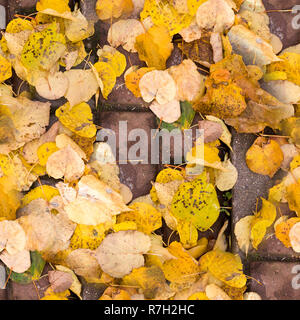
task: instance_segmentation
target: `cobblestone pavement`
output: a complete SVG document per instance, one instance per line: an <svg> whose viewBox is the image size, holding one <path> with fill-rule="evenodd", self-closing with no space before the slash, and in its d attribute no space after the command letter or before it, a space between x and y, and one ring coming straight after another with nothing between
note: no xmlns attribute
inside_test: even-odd
<svg viewBox="0 0 300 320"><path fill-rule="evenodd" d="M245 271L251 278L249 282L249 289L258 292L265 299L300 299L300 290L291 284L296 282L297 265L300 264L300 255L295 255L292 250L284 247L271 233L260 247L258 251L250 252L247 258L239 251L234 236L231 237L232 251L240 254L244 261ZM239 179L233 191L231 227L241 218L252 213L255 209L257 197L266 197L269 188L274 185L277 180L281 178L278 174L272 179L251 172L247 167L245 161L245 153L255 139L255 135L238 134L233 131L233 151L231 155L233 163L237 167L239 174ZM149 133L151 129L157 128L157 123L154 115L146 109L143 101L133 96L124 85L124 78L120 77L113 91L107 100L102 99L96 108L94 100L89 103L93 109L96 124L106 128L112 129L118 132L118 121L128 121L128 130L136 128L142 128ZM265 0L264 4L269 12L271 32L280 37L286 47L300 42L300 30L293 30L291 22L294 16L291 12L273 12L279 9L291 9L300 0ZM146 164L121 164L120 169L121 182L130 187L135 197L149 193L151 183L162 166ZM34 284L20 285L9 282L6 290L0 290L0 299L10 299L14 300L27 299L38 299L37 287L40 297L48 286L47 277L43 277ZM95 35L85 43L88 51L98 45L103 46L106 42L107 31L110 25L99 21L94 11L96 0L81 0L80 5L83 14L90 20L97 21ZM36 0L0 0L0 5L4 5L7 10L7 21L13 18L16 13L27 14L34 12ZM98 299L105 288L98 285L85 284L83 290L83 299ZM223 212L212 230L205 233L212 243L226 218ZM139 60L137 54L119 50L126 55L128 65L143 65ZM168 65L180 64L182 55L175 49L168 61ZM166 240L171 232L167 227L163 227L161 233ZM52 114L58 106L63 104L65 100L52 103ZM14 76L13 83L14 89L19 88L21 82ZM95 62L95 49L91 57L91 62ZM43 183L51 184L51 180L41 179ZM26 85L22 85L22 91L26 89ZM0 289L1 287L1 267L0 269ZM282 207L283 212L286 212L286 208ZM35 99L41 99L37 95ZM44 273L48 272L46 267Z"/></svg>

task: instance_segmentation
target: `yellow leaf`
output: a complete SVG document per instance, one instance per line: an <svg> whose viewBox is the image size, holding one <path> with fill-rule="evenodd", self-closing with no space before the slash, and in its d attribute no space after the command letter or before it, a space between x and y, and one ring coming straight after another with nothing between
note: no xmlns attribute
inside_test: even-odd
<svg viewBox="0 0 300 320"><path fill-rule="evenodd" d="M12 76L12 72L11 63L1 55L0 56L0 82L3 82L8 79Z"/></svg>
<svg viewBox="0 0 300 320"><path fill-rule="evenodd" d="M0 178L0 221L3 219L8 220L12 220L16 219L16 212L18 208L20 205L20 194L15 190L14 186L14 182L8 177L4 177L6 176Z"/></svg>
<svg viewBox="0 0 300 320"><path fill-rule="evenodd" d="M246 154L246 163L250 170L258 174L267 175L272 178L279 169L283 160L283 153L279 145L276 141L272 140L268 140L267 138L259 137L255 141Z"/></svg>
<svg viewBox="0 0 300 320"><path fill-rule="evenodd" d="M67 103L56 110L56 115L64 126L76 134L82 137L89 138L93 138L96 134L96 128L93 122L93 115L90 106L86 103L81 103L72 107Z"/></svg>
<svg viewBox="0 0 300 320"><path fill-rule="evenodd" d="M250 245L250 240L251 228L253 221L255 218L252 214L241 219L236 223L234 231L238 244L239 247L247 256Z"/></svg>
<svg viewBox="0 0 300 320"><path fill-rule="evenodd" d="M21 61L24 65L24 66L30 70L39 69L50 70L58 61L63 54L66 48L65 44L66 44L65 38L63 34L57 32L57 24L53 23L47 28L40 32L36 32L31 34L22 51Z"/></svg>
<svg viewBox="0 0 300 320"><path fill-rule="evenodd" d="M103 86L102 94L105 99L106 99L113 89L116 83L116 74L114 70L111 65L105 62L97 62L94 66L98 73L101 80L102 80Z"/></svg>
<svg viewBox="0 0 300 320"><path fill-rule="evenodd" d="M49 142L44 144L43 144L38 148L37 153L39 160L40 165L45 166L46 166L49 156L50 156L55 152L59 150L54 142Z"/></svg>
<svg viewBox="0 0 300 320"><path fill-rule="evenodd" d="M281 71L272 71L274 72L266 73L264 76L264 80L265 82L279 80L287 80L287 74L285 72Z"/></svg>
<svg viewBox="0 0 300 320"><path fill-rule="evenodd" d="M191 222L189 222L182 220L178 220L177 223L177 230L179 234L180 238L180 241L184 248L188 249L197 245L198 237L198 231L193 225Z"/></svg>
<svg viewBox="0 0 300 320"><path fill-rule="evenodd" d="M87 158L88 160L93 153L94 149L94 143L96 140L96 136L89 138L83 137L79 135L75 134L74 133L71 137L71 138L84 152L86 156L86 160Z"/></svg>
<svg viewBox="0 0 300 320"><path fill-rule="evenodd" d="M132 286L141 288L146 299L168 299L173 294L167 285L165 277L163 271L159 267L155 266L150 267L143 267L135 269L128 275L125 276L122 280L122 284L126 286Z"/></svg>
<svg viewBox="0 0 300 320"><path fill-rule="evenodd" d="M104 62L109 64L115 72L116 76L116 77L120 77L122 75L126 68L127 63L126 58L125 56L114 48L106 45L103 48L98 50L97 54L99 58L99 62Z"/></svg>
<svg viewBox="0 0 300 320"><path fill-rule="evenodd" d="M80 41L84 40L88 38L94 34L94 25L93 23L89 23L85 16L78 10L76 11L72 12L72 15L73 19L66 19L64 20L65 26L65 34L66 36L71 42L76 43Z"/></svg>
<svg viewBox="0 0 300 320"><path fill-rule="evenodd" d="M187 0L187 4L190 15L195 16L199 7L202 3L206 2L208 0Z"/></svg>
<svg viewBox="0 0 300 320"><path fill-rule="evenodd" d="M137 226L136 222L132 221L125 221L123 222L117 223L113 226L113 230L116 232L120 231L133 230L137 230Z"/></svg>
<svg viewBox="0 0 300 320"><path fill-rule="evenodd" d="M198 292L193 294L187 299L190 300L209 300L208 297L207 297L205 292Z"/></svg>
<svg viewBox="0 0 300 320"><path fill-rule="evenodd" d="M95 226L89 225L78 224L70 241L70 246L73 250L81 248L85 249L96 250L99 246L106 235L106 231L112 226L109 224L100 224Z"/></svg>
<svg viewBox="0 0 300 320"><path fill-rule="evenodd" d="M122 16L129 15L132 11L134 9L132 0L98 0L96 4L96 11L98 16L100 20L105 20L115 18L119 18Z"/></svg>
<svg viewBox="0 0 300 320"><path fill-rule="evenodd" d="M286 191L286 198L288 202L290 210L292 210L296 212L299 217L300 215L300 185L298 181L297 183L291 184L287 186Z"/></svg>
<svg viewBox="0 0 300 320"><path fill-rule="evenodd" d="M210 114L219 118L223 119L227 117L235 117L239 115L244 111L247 106L245 99L243 90L233 82L230 78L229 71L225 69L221 69L211 73L209 78L206 79L205 85L207 89L205 96L196 101L193 107L195 110L205 114Z"/></svg>
<svg viewBox="0 0 300 320"><path fill-rule="evenodd" d="M169 280L171 283L170 287L173 289L178 289L182 290L189 287L193 283L199 278L200 269L196 260L191 256L188 253L182 246L179 242L172 242L168 248L168 252L177 258L168 260L163 264L163 271L167 280Z"/></svg>
<svg viewBox="0 0 300 320"><path fill-rule="evenodd" d="M287 52L279 56L279 57L282 61L275 62L267 66L267 72L270 73L277 72L281 72L281 74L285 73L286 74L286 78L287 80L292 82L299 86L300 86L300 54L298 53L291 52Z"/></svg>
<svg viewBox="0 0 300 320"><path fill-rule="evenodd" d="M184 175L182 171L177 170L169 168L168 168L160 171L156 177L156 178L155 182L162 183L166 183L171 182L175 180L184 180ZM153 186L150 192L150 194L151 198L154 203L158 202L159 200L156 193L155 187Z"/></svg>
<svg viewBox="0 0 300 320"><path fill-rule="evenodd" d="M42 185L31 190L22 198L21 203L21 208L25 207L27 205L32 201L40 198L45 200L48 202L54 197L59 195L59 192L57 188L47 185Z"/></svg>
<svg viewBox="0 0 300 320"><path fill-rule="evenodd" d="M142 232L146 234L150 234L154 231L158 229L162 226L161 213L152 206L146 203L141 202L137 202L129 206L132 211L127 212L123 213L116 218L118 223L129 221L135 222L137 226L137 230Z"/></svg>
<svg viewBox="0 0 300 320"><path fill-rule="evenodd" d="M67 296L68 297L71 294L69 290L63 291L65 292L58 293L54 293L52 289L53 288L48 288L45 292L45 294L43 298L40 299L43 300L68 300Z"/></svg>
<svg viewBox="0 0 300 320"><path fill-rule="evenodd" d="M296 168L300 166L300 155L296 155L298 156L295 156L293 160L291 161L290 166L290 170L294 170Z"/></svg>
<svg viewBox="0 0 300 320"><path fill-rule="evenodd" d="M183 29L189 26L192 21L192 15L186 14L178 13L174 7L166 0L146 0L144 6L143 10L140 15L142 21L150 16L153 23L158 26L162 26L167 28L171 36L177 33Z"/></svg>
<svg viewBox="0 0 300 320"><path fill-rule="evenodd" d="M43 11L47 9L51 9L60 13L70 12L71 10L68 5L69 1L67 0L39 0L36 5L36 10L39 11Z"/></svg>
<svg viewBox="0 0 300 320"><path fill-rule="evenodd" d="M125 84L128 89L137 97L141 97L141 91L140 93L139 83L142 77L147 73L154 70L154 68L148 68L144 67L126 74L125 77Z"/></svg>
<svg viewBox="0 0 300 320"><path fill-rule="evenodd" d="M219 203L215 189L212 184L206 182L206 172L204 171L198 178L190 182L186 182L180 185L177 192L174 197L172 203L172 213L176 218L191 222L198 230L205 231L213 225L219 216Z"/></svg>
<svg viewBox="0 0 300 320"><path fill-rule="evenodd" d="M226 284L232 287L241 288L245 286L247 279L243 272L243 265L239 256L231 253L218 250L212 250L201 257L199 261L200 271L207 272L209 271L212 275Z"/></svg>
<svg viewBox="0 0 300 320"><path fill-rule="evenodd" d="M253 248L257 249L259 244L261 243L266 233L267 229L269 225L269 221L260 219L258 220L254 219L254 220L252 223L251 231L251 235L250 236Z"/></svg>
<svg viewBox="0 0 300 320"><path fill-rule="evenodd" d="M279 222L281 223L276 224L275 229L275 234L277 238L278 239L283 243L285 247L290 248L291 246L290 238L289 234L291 229L296 223L300 222L300 218L293 217L285 221Z"/></svg>
<svg viewBox="0 0 300 320"><path fill-rule="evenodd" d="M139 55L140 60L145 61L148 67L153 67L160 70L166 68L166 61L170 56L173 49L173 45L171 42L172 40L167 29L163 26L154 26L147 30L147 32L136 37L135 48Z"/></svg>
<svg viewBox="0 0 300 320"><path fill-rule="evenodd" d="M125 290L119 288L113 287L108 287L103 293L103 295L98 299L101 300L131 300L131 297L129 293Z"/></svg>

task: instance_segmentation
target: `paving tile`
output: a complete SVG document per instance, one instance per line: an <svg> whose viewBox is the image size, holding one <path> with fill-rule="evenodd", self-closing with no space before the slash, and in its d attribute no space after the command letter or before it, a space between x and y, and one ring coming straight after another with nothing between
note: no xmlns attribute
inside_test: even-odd
<svg viewBox="0 0 300 320"><path fill-rule="evenodd" d="M257 201L260 197L267 198L269 189L283 178L285 174L281 169L271 180L268 176L259 175L253 172L247 167L245 160L246 153L256 138L256 135L242 134L237 134L233 129L233 138L232 149L233 147L232 160L233 164L237 167L238 173L238 180L233 190L232 213L232 230L234 230L234 225L242 218L255 212L257 204ZM270 227L265 238L258 248L258 250L250 250L249 254L249 258L257 260L268 259L273 259L277 260L286 257L291 258L300 259L300 255L295 253L292 249L285 248L283 244L274 236L274 228ZM239 249L234 234L232 234L232 251L238 253L245 258L244 254ZM287 206L283 205L280 213L292 215Z"/></svg>
<svg viewBox="0 0 300 320"><path fill-rule="evenodd" d="M90 21L96 22L99 19L96 13L95 9L97 1L98 0L80 0L80 7L81 11L86 18Z"/></svg>
<svg viewBox="0 0 300 320"><path fill-rule="evenodd" d="M296 0L284 0L286 1L278 0L263 0L263 2L270 18L270 26L271 32L275 34L282 40L284 44L284 48L294 45L298 44L300 40L300 36L299 29L297 30L292 27L292 21L296 14L294 14L291 12L271 12L271 10L291 9L300 2Z"/></svg>
<svg viewBox="0 0 300 320"><path fill-rule="evenodd" d="M151 160L150 155L150 148L152 135L151 130L156 128L155 116L151 113L143 112L101 112L96 123L103 127L102 132L105 132L105 129L112 129L116 136L116 158L120 168L120 180L132 190L134 198L149 193L151 186L151 181L154 180L157 173L157 165L150 164ZM122 151L127 142L129 153L131 148L136 142L129 141L122 133L120 141L120 135L119 131L121 127L119 125L122 120L124 125L127 125L127 136L132 129L143 129L148 139L148 156L146 160L148 159L148 164L144 163L130 162L125 160L124 156L120 155L121 152L130 160L136 160L136 158L129 158L130 154ZM122 159L126 163L121 163Z"/></svg>
<svg viewBox="0 0 300 320"><path fill-rule="evenodd" d="M250 276L255 279L249 280L248 291L252 291L257 292L261 296L263 300L300 300L300 264L295 263L283 262L252 262L250 265Z"/></svg>

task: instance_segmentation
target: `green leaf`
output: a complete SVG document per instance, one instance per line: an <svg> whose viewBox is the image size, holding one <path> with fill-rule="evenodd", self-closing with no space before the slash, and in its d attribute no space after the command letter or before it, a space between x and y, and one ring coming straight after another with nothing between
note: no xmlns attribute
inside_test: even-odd
<svg viewBox="0 0 300 320"><path fill-rule="evenodd" d="M185 102L180 102L181 108L181 117L175 122L170 124L165 122L162 122L160 128L162 129L166 129L169 131L171 131L178 128L182 130L187 129L189 129L193 121L195 116L195 112L193 108L191 103L184 101ZM159 125L160 121L157 117L157 122Z"/></svg>
<svg viewBox="0 0 300 320"><path fill-rule="evenodd" d="M22 284L26 284L30 283L34 280L39 280L42 273L44 269L46 263L39 252L37 251L33 251L35 252L30 252L31 260L31 267L25 272L24 273L20 273L12 272L10 278L13 281ZM9 269L7 271L9 274Z"/></svg>

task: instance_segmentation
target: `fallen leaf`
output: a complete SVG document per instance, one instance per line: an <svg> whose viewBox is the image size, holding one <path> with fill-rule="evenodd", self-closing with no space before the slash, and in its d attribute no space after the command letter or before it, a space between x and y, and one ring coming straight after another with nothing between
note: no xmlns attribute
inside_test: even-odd
<svg viewBox="0 0 300 320"><path fill-rule="evenodd" d="M135 45L136 37L144 33L145 31L143 25L139 20L133 19L129 19L125 20L120 20L112 24L108 32L107 40L111 46L116 48L121 45L124 49L130 52L136 52Z"/></svg>
<svg viewBox="0 0 300 320"><path fill-rule="evenodd" d="M112 0L114 1L106 0L98 0L96 4L96 12L100 20L105 20L115 18L119 18L128 15L132 12L133 8L133 4L132 0Z"/></svg>
<svg viewBox="0 0 300 320"><path fill-rule="evenodd" d="M93 123L93 115L90 106L86 103L82 103L72 106L68 103L56 110L56 115L61 123L67 128L76 134L83 137L88 138L93 138L96 134L96 127Z"/></svg>
<svg viewBox="0 0 300 320"><path fill-rule="evenodd" d="M227 293L215 284L210 284L206 286L205 290L205 294L209 301L210 300L232 300L227 294Z"/></svg>
<svg viewBox="0 0 300 320"><path fill-rule="evenodd" d="M161 26L153 26L144 33L136 37L135 48L139 55L139 60L145 61L148 67L153 67L159 70L165 69L167 60L170 56L173 49L173 45L171 42L171 38L168 31L165 27Z"/></svg>
<svg viewBox="0 0 300 320"><path fill-rule="evenodd" d="M198 7L196 15L196 19L198 26L202 29L209 30L215 32L222 32L229 28L233 25L235 17L234 12L228 2L224 0L208 0L203 3Z"/></svg>
<svg viewBox="0 0 300 320"><path fill-rule="evenodd" d="M137 230L149 235L153 232L158 229L162 226L161 213L152 206L146 203L140 202L136 202L128 207L133 211L126 212L118 215L117 220L118 223L129 221L134 221L137 226Z"/></svg>
<svg viewBox="0 0 300 320"><path fill-rule="evenodd" d="M278 143L273 140L268 140L267 138L259 137L255 141L246 154L246 161L247 165L250 169L252 171L259 174L268 175L271 179L280 167L283 160L283 153Z"/></svg>
<svg viewBox="0 0 300 320"><path fill-rule="evenodd" d="M83 176L78 184L78 189L76 198L65 206L65 210L69 218L73 221L79 224L91 225L95 226L106 222L110 222L114 216L129 210L129 209L124 203L121 195L110 188L108 185L91 175Z"/></svg>
<svg viewBox="0 0 300 320"><path fill-rule="evenodd" d="M200 271L210 272L213 276L232 287L239 288L244 287L247 281L246 277L243 273L243 266L240 257L229 252L225 252L218 250L212 250L201 257L199 261Z"/></svg>
<svg viewBox="0 0 300 320"><path fill-rule="evenodd" d="M73 181L81 177L84 172L85 166L83 161L76 151L75 151L69 146L59 150L50 155L47 162L46 167L47 174L51 177L56 179L60 179L64 177L68 181Z"/></svg>
<svg viewBox="0 0 300 320"><path fill-rule="evenodd" d="M99 89L99 85L97 80L92 70L91 69L87 70L75 69L67 71L63 73L68 78L69 86L67 91L65 95L66 98L69 102L71 107L82 103L83 102L88 102L96 93Z"/></svg>
<svg viewBox="0 0 300 320"><path fill-rule="evenodd" d="M200 270L196 260L191 256L188 253L182 246L181 244L175 241L176 242L172 242L168 248L168 251L176 258L165 261L163 265L163 271L167 280L171 282L170 286L172 290L179 291L185 289L189 287L199 278L199 274Z"/></svg>
<svg viewBox="0 0 300 320"><path fill-rule="evenodd" d="M0 221L0 252L4 250L5 249L9 255L14 255L24 250L26 245L26 237L25 233L23 229L17 221L13 221L3 220L5 221Z"/></svg>
<svg viewBox="0 0 300 320"><path fill-rule="evenodd" d="M35 86L38 94L42 97L49 100L56 100L64 96L69 86L68 78L62 72L58 72L54 74L49 74L47 78L39 78L36 83Z"/></svg>
<svg viewBox="0 0 300 320"><path fill-rule="evenodd" d="M96 258L94 251L87 249L78 249L73 251L67 256L66 261L67 266L72 270L78 275L84 277L87 281L90 277L90 279L99 279L102 273L102 272Z"/></svg>
<svg viewBox="0 0 300 320"><path fill-rule="evenodd" d="M125 84L128 89L137 97L141 97L141 94L139 86L140 81L143 76L147 73L154 70L154 68L148 68L144 67L139 69L134 69L130 72L128 72L130 69L127 70L124 76L125 80Z"/></svg>
<svg viewBox="0 0 300 320"><path fill-rule="evenodd" d="M172 100L164 104L161 104L156 101L152 102L152 103L149 108L160 120L165 122L168 123L172 123L176 121L180 118L181 114L180 102L177 100Z"/></svg>
<svg viewBox="0 0 300 320"><path fill-rule="evenodd" d="M237 222L235 226L234 233L238 243L239 248L247 255L251 243L250 239L251 229L252 224L255 217L251 215L250 215L241 219Z"/></svg>
<svg viewBox="0 0 300 320"><path fill-rule="evenodd" d="M151 244L148 236L138 231L119 231L119 232L108 235L102 242L96 252L97 259L103 271L112 276L117 278L121 278L130 273L134 268L138 268L144 265L144 259L143 255L149 251Z"/></svg>
<svg viewBox="0 0 300 320"><path fill-rule="evenodd" d="M46 70L50 70L57 62L63 54L66 48L66 42L65 38L63 34L57 32L58 27L55 22L47 28L42 31L33 33L29 36L28 40L25 45L22 52L21 61L25 67L31 70L40 68Z"/></svg>
<svg viewBox="0 0 300 320"><path fill-rule="evenodd" d="M31 264L29 251L25 250L19 252L13 255L9 254L5 249L0 255L0 260L11 270L17 273L22 273L29 269Z"/></svg>
<svg viewBox="0 0 300 320"><path fill-rule="evenodd" d="M61 271L53 270L48 272L48 277L50 285L50 287L53 291L55 293L59 293L63 292L71 287L73 280L72 276L68 273Z"/></svg>
<svg viewBox="0 0 300 320"><path fill-rule="evenodd" d="M280 61L280 59L274 54L272 46L267 42L253 32L242 25L234 25L228 33L229 40L235 53L242 55L245 63L253 65L264 66L276 61Z"/></svg>
<svg viewBox="0 0 300 320"><path fill-rule="evenodd" d="M290 236L289 234L291 229L296 223L300 222L300 218L293 217L289 219L287 219L278 223L277 222L275 226L274 224L275 233L276 237L283 243L285 247L290 248L291 246Z"/></svg>
<svg viewBox="0 0 300 320"><path fill-rule="evenodd" d="M226 159L222 162L222 166L224 170L220 170L216 169L215 172L215 179L216 187L221 191L227 191L233 188L237 181L238 177L238 172L235 166L231 163L230 159Z"/></svg>
<svg viewBox="0 0 300 320"><path fill-rule="evenodd" d="M182 63L176 66L173 66L168 69L169 73L175 81L177 89L176 99L182 101L193 101L197 98L204 94L204 85L205 77L200 74L197 70L197 66L193 61L189 59L185 59Z"/></svg>

